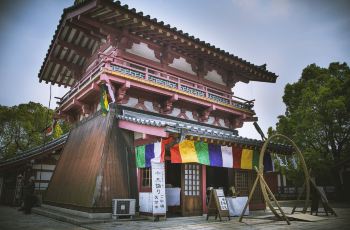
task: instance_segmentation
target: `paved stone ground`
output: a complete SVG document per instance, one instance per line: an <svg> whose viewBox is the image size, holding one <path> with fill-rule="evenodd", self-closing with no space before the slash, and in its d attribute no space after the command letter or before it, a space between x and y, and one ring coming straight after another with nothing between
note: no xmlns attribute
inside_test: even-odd
<svg viewBox="0 0 350 230"><path fill-rule="evenodd" d="M350 223L350 208L344 207L334 208L338 215L338 217L331 216L327 217L323 216L325 220L315 222L292 221L290 226L282 221L276 221L269 219L262 219L258 217L261 215L267 215L267 212L254 212L254 217L247 217L243 219L243 223L238 222L238 217L234 217L229 221L217 221L211 217L208 223L203 215L203 217L189 217L169 218L165 221L154 222L149 220L143 220L131 221L125 220L113 221L105 223L85 224L78 226L54 220L37 214L25 215L13 208L12 207L0 206L0 230L17 229L24 229L28 230L35 229L46 229L50 230L73 229L80 230L87 229L92 230L99 229L97 230L138 229L216 229L269 229L273 230L286 229L310 229L314 230L319 229L349 229ZM292 208L283 208L287 213Z"/></svg>
<svg viewBox="0 0 350 230"><path fill-rule="evenodd" d="M282 221L277 221L269 219L262 219L257 216L244 218L242 223L238 222L238 217L231 218L231 221L226 220L221 222L211 217L208 222L207 222L205 217L189 217L169 218L165 221L156 222L148 221L124 221L85 225L82 226L92 230L99 229L99 230L126 229L124 230L133 229L203 229L207 230L212 229L254 229L258 230L263 229L277 230L284 229L310 229L314 230L319 229L350 229L350 208L338 208L334 210L338 213L338 217L331 216L327 217L322 214L323 220L316 222L291 221L291 225L287 225L287 223ZM269 213L260 212L258 213L254 213L254 215L268 215ZM291 208L282 208L286 211L291 211Z"/></svg>
<svg viewBox="0 0 350 230"><path fill-rule="evenodd" d="M5 206L0 206L0 230L18 230L20 229L31 230L81 230L86 229L81 227L67 223L59 221L35 214L26 215L21 212L17 211L17 208Z"/></svg>

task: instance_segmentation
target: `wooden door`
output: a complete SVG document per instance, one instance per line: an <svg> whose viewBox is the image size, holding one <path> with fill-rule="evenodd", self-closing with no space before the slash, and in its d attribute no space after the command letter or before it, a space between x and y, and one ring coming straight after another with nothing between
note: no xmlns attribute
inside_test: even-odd
<svg viewBox="0 0 350 230"><path fill-rule="evenodd" d="M257 174L251 170L235 170L235 184L236 192L238 192L240 196L248 196L252 188L254 182L256 178ZM249 209L252 210L258 210L263 209L265 208L265 204L262 193L261 189L260 184L258 184L255 191L249 204Z"/></svg>
<svg viewBox="0 0 350 230"><path fill-rule="evenodd" d="M181 171L181 177L182 211L182 216L195 216L203 214L202 205L202 193L201 170L201 165L197 164L182 164Z"/></svg>

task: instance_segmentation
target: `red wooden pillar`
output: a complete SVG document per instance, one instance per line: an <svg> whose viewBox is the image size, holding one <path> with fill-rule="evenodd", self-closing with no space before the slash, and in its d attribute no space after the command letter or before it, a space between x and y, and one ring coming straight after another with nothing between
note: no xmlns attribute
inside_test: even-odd
<svg viewBox="0 0 350 230"><path fill-rule="evenodd" d="M141 173L139 168L137 168L137 178L138 192L139 194L141 191Z"/></svg>
<svg viewBox="0 0 350 230"><path fill-rule="evenodd" d="M206 166L204 165L202 165L202 201L203 213L207 213L206 196Z"/></svg>

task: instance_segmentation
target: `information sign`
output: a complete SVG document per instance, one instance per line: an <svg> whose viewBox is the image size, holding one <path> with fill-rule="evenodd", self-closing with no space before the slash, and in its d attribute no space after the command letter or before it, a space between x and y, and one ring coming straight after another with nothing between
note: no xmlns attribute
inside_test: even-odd
<svg viewBox="0 0 350 230"><path fill-rule="evenodd" d="M166 205L165 184L165 172L164 163L157 163L151 162L152 174L152 198L153 214L156 215L165 215L166 213Z"/></svg>

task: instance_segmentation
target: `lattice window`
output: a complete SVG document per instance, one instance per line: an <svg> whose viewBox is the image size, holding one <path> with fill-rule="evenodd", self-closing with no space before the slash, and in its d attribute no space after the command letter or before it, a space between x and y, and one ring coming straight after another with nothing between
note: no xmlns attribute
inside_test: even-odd
<svg viewBox="0 0 350 230"><path fill-rule="evenodd" d="M256 178L256 173L250 170L237 170L235 173L235 186L238 193L239 191L240 196L248 196L252 188L254 182ZM260 184L258 184L256 188L252 198L251 203L261 203L263 199L262 190L261 192Z"/></svg>
<svg viewBox="0 0 350 230"><path fill-rule="evenodd" d="M235 180L236 186L235 184L236 189L240 194L242 196L248 196L249 194L249 182L250 177L249 176L249 172L247 171L236 171L235 176Z"/></svg>
<svg viewBox="0 0 350 230"><path fill-rule="evenodd" d="M184 192L186 196L199 196L200 194L200 166L198 165L189 164L185 164L185 174L184 183L185 187L184 188Z"/></svg>
<svg viewBox="0 0 350 230"><path fill-rule="evenodd" d="M141 168L143 169L139 169L141 170L142 178L142 187L151 187L152 185L152 179L151 168Z"/></svg>

